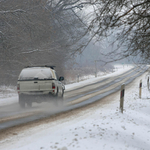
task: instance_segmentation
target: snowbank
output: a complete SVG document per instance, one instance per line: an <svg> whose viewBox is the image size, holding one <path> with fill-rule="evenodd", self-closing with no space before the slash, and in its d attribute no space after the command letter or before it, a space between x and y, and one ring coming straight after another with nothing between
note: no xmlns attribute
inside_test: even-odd
<svg viewBox="0 0 150 150"><path fill-rule="evenodd" d="M65 85L66 91L69 90L82 86L92 83L94 83L101 79L103 79L109 77L116 76L125 72L135 67L132 65L116 65L115 64L114 69L115 67L114 72L108 73L103 74L105 73L100 74L99 72L99 75L96 79L95 76L87 76L83 77L88 80L81 81L76 83Z"/></svg>

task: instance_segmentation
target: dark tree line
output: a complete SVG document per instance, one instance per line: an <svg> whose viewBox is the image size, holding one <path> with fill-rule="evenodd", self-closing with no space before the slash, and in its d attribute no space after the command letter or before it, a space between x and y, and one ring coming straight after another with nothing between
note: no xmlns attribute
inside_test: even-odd
<svg viewBox="0 0 150 150"><path fill-rule="evenodd" d="M61 73L63 73L61 68L65 65L65 63L69 58L70 54L80 46L81 46L80 39L83 43L83 36L86 32L85 28L82 22L79 18L78 14L80 10L79 8L78 1L58 0L60 1L54 0L17 0L0 0L0 83L3 84L16 83L16 80L20 71L24 66L33 65L55 65Z"/></svg>
<svg viewBox="0 0 150 150"><path fill-rule="evenodd" d="M66 62L70 59L70 55L83 50L89 42L93 40L100 41L111 35L113 40L113 43L117 41L117 46L115 50L110 51L107 53L101 53L101 55L109 56L112 59L109 61L119 60L130 56L134 56L142 62L149 62L150 52L149 53L150 15L150 0L0 0L0 81L1 84L11 83L10 81L16 82L17 77L20 71L24 66L33 65L43 65L47 64L56 65L58 69L62 72L61 68L63 68Z"/></svg>

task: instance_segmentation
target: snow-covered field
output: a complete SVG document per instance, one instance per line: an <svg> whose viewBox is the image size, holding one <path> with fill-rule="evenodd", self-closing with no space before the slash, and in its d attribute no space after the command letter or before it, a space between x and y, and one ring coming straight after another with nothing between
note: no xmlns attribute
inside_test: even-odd
<svg viewBox="0 0 150 150"><path fill-rule="evenodd" d="M5 150L69 150L150 150L150 93L147 88L147 78L146 73L138 78L130 85L126 86L124 108L124 114L120 113L119 106L119 98L120 96L118 92L110 97L103 100L104 102L109 99L110 103L97 103L96 105L76 114L74 114L69 117L63 118L58 120L33 127L18 133L13 134L8 138L0 141L0 149ZM142 97L143 98L139 99L139 82L141 78L143 80ZM76 82L75 86L79 86ZM96 82L94 81L88 81L91 82ZM71 89L73 86L70 85Z"/></svg>

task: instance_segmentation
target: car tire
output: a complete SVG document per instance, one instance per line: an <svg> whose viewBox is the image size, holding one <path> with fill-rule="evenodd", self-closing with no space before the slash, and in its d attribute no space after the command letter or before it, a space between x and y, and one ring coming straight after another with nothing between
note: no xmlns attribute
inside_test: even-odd
<svg viewBox="0 0 150 150"><path fill-rule="evenodd" d="M64 90L62 88L62 93L60 97L57 97L57 105L59 106L63 106L64 104L63 94L64 96Z"/></svg>
<svg viewBox="0 0 150 150"><path fill-rule="evenodd" d="M29 101L28 100L27 105L30 109L32 107L32 103L33 102Z"/></svg>
<svg viewBox="0 0 150 150"><path fill-rule="evenodd" d="M19 95L19 104L21 108L25 108L25 101L23 96L21 95Z"/></svg>

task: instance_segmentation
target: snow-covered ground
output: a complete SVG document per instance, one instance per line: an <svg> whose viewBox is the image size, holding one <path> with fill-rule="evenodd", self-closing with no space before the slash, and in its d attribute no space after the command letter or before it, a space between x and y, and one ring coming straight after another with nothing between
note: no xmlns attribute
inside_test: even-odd
<svg viewBox="0 0 150 150"><path fill-rule="evenodd" d="M109 77L116 76L125 72L133 68L135 66L131 65L114 65L114 69L115 67L113 74L112 72L105 74L107 73L98 73L98 77L95 78L95 76L87 76L83 77L86 79L88 78L90 79L79 82L71 84L69 84L65 86L67 91L68 90L69 90L82 86L92 83L94 83L99 80L105 78Z"/></svg>
<svg viewBox="0 0 150 150"><path fill-rule="evenodd" d="M79 114L74 114L69 117L64 118L51 122L36 126L20 132L12 134L13 135L8 138L0 141L0 149L5 150L68 150L150 150L150 93L147 88L147 78L146 73L138 78L130 85L126 86L124 108L124 113L122 114L119 109L119 92L111 96L111 98L105 98L103 104L98 101L96 105L78 113ZM142 97L143 98L139 99L139 80L143 79ZM109 103L105 103L105 99L109 101Z"/></svg>

